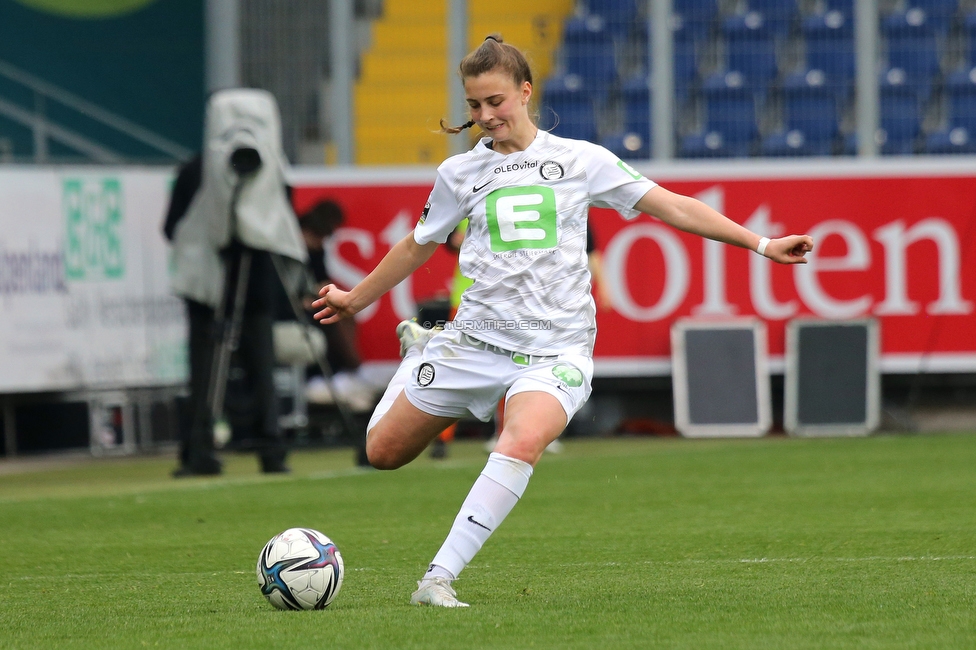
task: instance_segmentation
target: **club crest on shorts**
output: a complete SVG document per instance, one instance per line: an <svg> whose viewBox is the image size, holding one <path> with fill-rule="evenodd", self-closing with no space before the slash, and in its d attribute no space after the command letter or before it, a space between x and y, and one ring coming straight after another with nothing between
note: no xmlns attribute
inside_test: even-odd
<svg viewBox="0 0 976 650"><path fill-rule="evenodd" d="M573 388L581 386L583 382L583 375L579 370L571 366L561 364L553 367L552 372L554 376L567 386Z"/></svg>
<svg viewBox="0 0 976 650"><path fill-rule="evenodd" d="M430 385L434 379L435 373L433 366L429 363L425 362L419 366L417 376L417 382L422 388Z"/></svg>

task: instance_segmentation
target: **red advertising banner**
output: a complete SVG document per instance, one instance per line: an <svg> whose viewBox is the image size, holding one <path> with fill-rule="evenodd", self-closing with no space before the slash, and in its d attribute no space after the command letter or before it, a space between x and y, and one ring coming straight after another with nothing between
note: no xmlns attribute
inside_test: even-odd
<svg viewBox="0 0 976 650"><path fill-rule="evenodd" d="M785 323L798 316L831 319L877 317L881 326L883 372L976 372L976 168L875 164L871 169L848 164L784 170L769 164L748 172L700 171L659 178L645 168L645 174L673 191L697 197L753 231L770 237L803 232L815 237L816 249L807 265L779 266L751 252L681 233L646 215L628 222L611 210L592 209L591 222L613 299L613 308L598 313L597 373L603 375L656 375L670 372L669 330L675 319L756 316L767 322L771 368L782 370ZM295 198L299 213L324 197L339 202L347 211L347 225L332 238L330 266L338 283L352 286L375 266L394 243L411 232L432 186L433 173L403 177L389 173L386 179L298 175ZM427 265L359 317L362 354L367 361L397 360L396 322L414 314L416 302L447 294L457 259L446 251L439 251Z"/></svg>

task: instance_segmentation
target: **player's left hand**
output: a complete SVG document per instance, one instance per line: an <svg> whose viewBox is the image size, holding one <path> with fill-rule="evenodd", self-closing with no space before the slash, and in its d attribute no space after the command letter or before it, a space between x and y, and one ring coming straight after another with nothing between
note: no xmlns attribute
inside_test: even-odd
<svg viewBox="0 0 976 650"><path fill-rule="evenodd" d="M806 253L814 251L814 240L808 235L791 235L770 240L765 249L764 253L765 257L782 264L804 264L809 261L805 258Z"/></svg>

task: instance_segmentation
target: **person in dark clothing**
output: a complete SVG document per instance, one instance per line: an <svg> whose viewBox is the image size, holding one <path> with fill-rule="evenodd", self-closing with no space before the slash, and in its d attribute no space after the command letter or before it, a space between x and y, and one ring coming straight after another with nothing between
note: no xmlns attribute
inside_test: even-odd
<svg viewBox="0 0 976 650"><path fill-rule="evenodd" d="M252 409L251 426L248 437L259 456L263 473L287 472L286 457L287 451L278 423L278 407L273 378L274 362L273 323L280 283L269 251L250 248L251 264L236 361L245 371ZM219 474L223 469L214 451L213 422L208 396L215 346L215 310L208 305L184 296L189 326L190 408L192 424L181 427L179 466L173 473L175 477ZM177 227L189 208L202 182L202 157L197 155L181 167L173 187L163 230L169 241L174 240ZM222 252L223 265L227 271L225 294L232 300L237 279L236 274L245 246L237 240Z"/></svg>
<svg viewBox="0 0 976 650"><path fill-rule="evenodd" d="M340 206L334 202L326 200L317 203L299 218L301 231L309 253L309 263L311 272L316 284L315 291L332 282L327 271L324 243L344 222L344 215ZM327 360L333 374L344 371L357 371L362 364L357 345L357 334L355 321L347 320L335 325L346 325L338 328L333 325L320 326L327 337ZM313 311L309 300L307 306L310 317Z"/></svg>

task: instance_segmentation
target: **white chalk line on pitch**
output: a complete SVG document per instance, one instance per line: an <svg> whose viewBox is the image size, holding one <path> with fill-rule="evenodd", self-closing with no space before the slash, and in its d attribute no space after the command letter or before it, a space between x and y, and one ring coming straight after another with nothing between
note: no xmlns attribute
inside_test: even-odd
<svg viewBox="0 0 976 650"><path fill-rule="evenodd" d="M636 562L595 562L561 563L554 565L560 567L613 566L651 565L666 565L670 566L687 565L755 564L850 563L890 562L888 563L910 562L971 561L976 560L976 556L968 555L958 555L954 556L876 556L852 557L766 558L691 559L673 560L647 560ZM489 569L488 565L479 565L471 564L465 570L476 569Z"/></svg>
<svg viewBox="0 0 976 650"><path fill-rule="evenodd" d="M829 563L914 562L968 561L976 560L976 556L964 555L955 556L869 556L857 558L825 557L797 558L688 559L680 560L647 560L634 563L620 562L602 562L559 563L553 566L564 567L653 565L670 565L763 564L777 564ZM193 576L200 577L232 574L243 575L252 575L252 571L228 570L216 571L179 572L160 574L168 577L177 576ZM80 580L101 579L111 575L128 575L129 572L116 573L62 574L55 577L61 579L71 579ZM53 576L28 576L11 577L11 581L47 580ZM470 564L465 571L492 570L491 565ZM371 567L346 567L346 572L369 572L378 570Z"/></svg>

